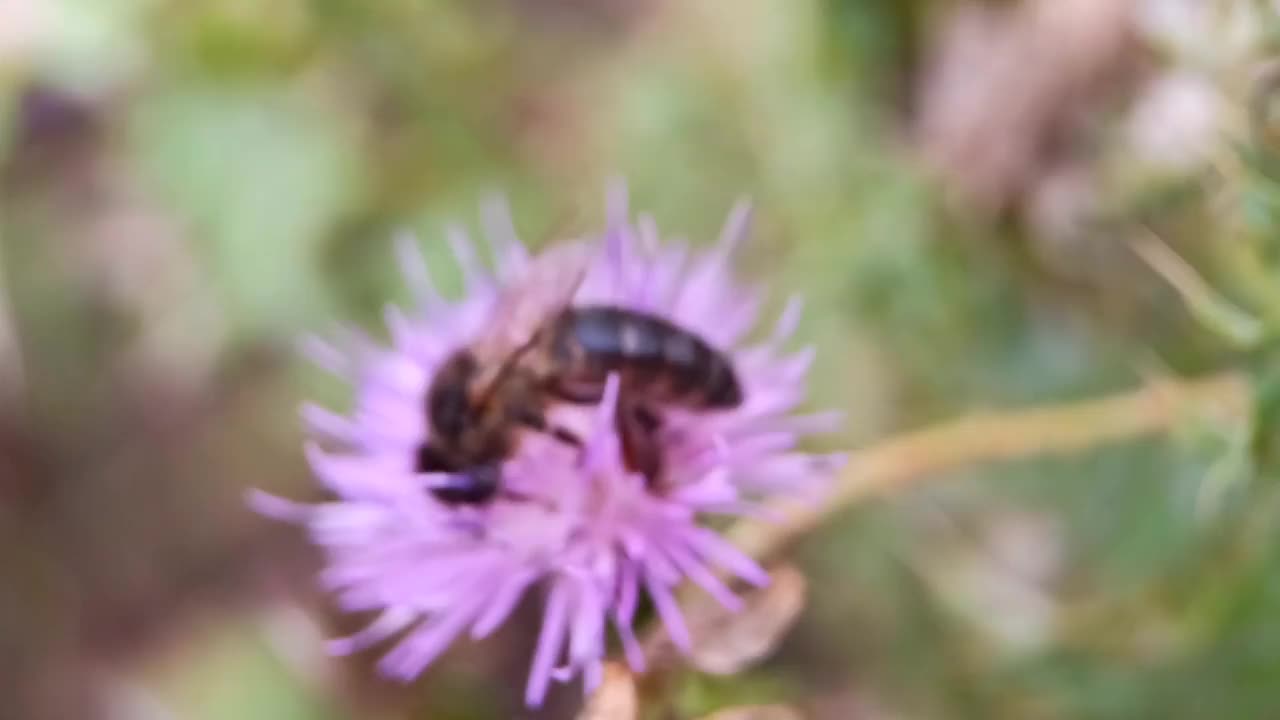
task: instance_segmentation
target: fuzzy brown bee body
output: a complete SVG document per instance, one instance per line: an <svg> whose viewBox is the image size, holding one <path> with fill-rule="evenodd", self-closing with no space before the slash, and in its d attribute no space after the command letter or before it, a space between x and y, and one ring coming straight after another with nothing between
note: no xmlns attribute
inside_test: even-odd
<svg viewBox="0 0 1280 720"><path fill-rule="evenodd" d="M582 445L576 435L548 423L547 411L551 403L595 404L602 399L609 376L618 375L617 425L627 466L653 483L662 475L662 460L656 440L663 407L676 406L698 411L732 408L742 401L742 391L730 360L698 336L656 315L612 306L569 307L567 301L578 284L553 284L544 276L541 283L563 293L563 301L553 306L533 295L524 306L518 306L521 296L513 293L506 301L506 312L495 313L495 322L518 317L517 325L527 325L541 308L541 324L511 329L496 328L494 336L453 353L437 371L427 394L425 410L431 427L430 441L419 448L415 461L416 471L446 473L445 479L432 492L445 503L484 503L501 489L501 463L516 451L522 430L545 432L569 445Z"/></svg>

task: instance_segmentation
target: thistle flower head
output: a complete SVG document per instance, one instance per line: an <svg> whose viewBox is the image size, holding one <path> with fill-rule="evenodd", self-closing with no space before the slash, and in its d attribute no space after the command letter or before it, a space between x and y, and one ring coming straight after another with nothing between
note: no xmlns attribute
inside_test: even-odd
<svg viewBox="0 0 1280 720"><path fill-rule="evenodd" d="M729 258L748 230L749 210L744 203L734 208L718 243L698 253L682 242L662 242L650 217L630 223L621 191L611 196L608 227L588 243L595 251L571 303L608 305L654 314L697 334L732 360L744 393L738 407L714 413L665 408L656 441L663 457L664 479L659 488L626 468L614 414L620 378L612 376L599 403L554 405L549 419L583 439L579 449L540 433L527 433L502 467L504 493L481 505L445 505L430 492L443 477L415 471L415 453L430 433L423 400L435 373L452 353L482 336L503 288L525 279L531 260L499 204L485 208L493 260L490 271L462 231L448 233L466 287L463 298L450 302L438 296L411 241L401 242L402 264L416 298L413 313L388 309L389 349L356 336L343 350L317 341L309 345L311 357L355 387L354 410L347 417L310 405L302 413L314 439L306 450L315 475L333 496L330 502L306 506L257 492L253 499L259 511L303 524L327 556L322 580L344 610L376 612L376 619L359 634L332 642L334 653L349 653L400 635L379 665L386 675L411 680L464 633L478 639L496 631L528 592L543 594L542 622L525 696L529 705L540 704L551 681L583 675L588 689L598 681L611 626L630 665L640 671L646 662L632 625L640 597L647 594L674 645L687 649L692 641L673 593L680 583L691 580L731 610L740 602L721 578L728 575L758 586L769 581L765 570L704 524L709 515L752 513L762 499L778 494L817 498L839 459L797 452L800 436L827 429L839 419L831 415L797 415L811 352L783 350L798 318L799 304L792 301L762 342L745 342L757 319L762 294L745 288L730 276Z"/></svg>

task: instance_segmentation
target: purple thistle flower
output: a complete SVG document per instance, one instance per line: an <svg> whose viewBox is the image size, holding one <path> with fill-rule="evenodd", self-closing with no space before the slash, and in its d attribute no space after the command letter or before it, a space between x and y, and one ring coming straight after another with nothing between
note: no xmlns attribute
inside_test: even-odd
<svg viewBox="0 0 1280 720"><path fill-rule="evenodd" d="M663 489L655 490L623 466L614 420L618 378L611 378L602 401L596 406L557 405L550 418L585 440L581 451L537 433L526 433L516 454L503 465L504 485L527 500L500 496L481 506L448 506L428 492L441 476L413 471L413 455L429 432L423 399L435 371L452 352L476 339L486 324L501 287L519 278L531 262L500 202L487 204L484 215L495 271L488 272L464 233L454 228L448 235L466 284L464 298L450 303L436 294L417 249L407 239L400 243L402 264L415 295L416 313L387 310L391 349L354 336L346 353L316 340L307 345L312 359L356 386L355 410L349 417L307 405L302 414L315 439L306 449L313 472L336 499L316 505L303 505L258 492L251 499L259 512L303 524L328 557L321 580L344 610L379 613L362 632L330 643L333 653L350 653L403 633L379 664L384 674L406 680L416 677L462 633L481 639L501 626L525 594L536 587L546 591L542 622L526 692L528 705L541 704L551 680L568 680L582 672L588 690L599 680L609 624L613 625L629 664L639 672L646 662L632 625L640 595L647 593L674 645L687 650L692 642L673 592L686 577L732 610L741 602L720 578L723 572L757 586L769 581L764 569L701 522L708 514L754 514L763 498L781 494L817 500L841 459L795 451L800 436L829 429L840 420L836 414L796 415L812 351L783 352L800 314L793 300L763 342L743 344L756 321L762 293L743 288L730 277L729 257L748 231L750 212L745 202L734 208L717 245L697 253L681 242L660 242L653 219L642 216L634 226L627 218L625 194L620 188L610 196L609 225L573 302L606 304L654 313L698 334L733 359L745 397L739 407L714 414L665 409L659 440L666 472Z"/></svg>

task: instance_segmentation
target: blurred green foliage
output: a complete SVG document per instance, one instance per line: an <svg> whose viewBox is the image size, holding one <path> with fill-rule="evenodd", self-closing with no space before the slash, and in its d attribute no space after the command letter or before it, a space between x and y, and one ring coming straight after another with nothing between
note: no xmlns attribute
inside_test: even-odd
<svg viewBox="0 0 1280 720"><path fill-rule="evenodd" d="M722 706L789 700L824 718L1263 718L1280 708L1280 508L1277 492L1280 368L1275 354L1280 298L1280 130L1260 109L1257 67L1275 55L1280 28L1272 2L1212 0L1194 29L1136 23L1119 91L1072 96L1069 114L1085 117L1049 156L1087 172L1088 205L1065 234L1036 218L1055 167L1035 166L999 211L953 200L966 178L936 176L914 120L957 2L824 0L679 3L572 0L215 2L10 0L0 30L0 540L0 687L25 717L88 716L115 702L98 684L134 688L181 718L512 717L530 644L530 627L453 655L417 689L393 690L369 677L368 658L325 663L319 646L301 645L337 682L264 640L263 608L301 606L328 631L342 625L307 584L314 561L297 538L247 515L240 494L249 485L312 496L290 410L297 399L341 392L293 359L295 337L348 323L374 328L385 303L405 300L389 239L397 228L417 230L438 283L458 289L443 229L455 220L476 229L476 204L494 191L509 197L520 232L533 244L599 222L606 179L627 178L633 208L653 212L664 231L707 243L735 197L749 194L760 208L755 241L742 257L743 271L808 301L802 339L818 346L814 395L849 412L847 432L824 443L845 447L972 411L1073 399L1133 386L1156 374L1243 370L1257 387L1256 416L1231 426L1190 419L1171 436L1057 458L969 470L855 509L800 548L814 596L801 626L769 664L734 678L685 677L672 701L688 717ZM1192 76L1215 97L1206 157L1156 171L1126 128L1148 82L1169 72ZM1132 252L1134 240L1151 235L1199 281L1194 293ZM563 692L541 717L569 717L574 693ZM1002 151L1003 141L980 147L975 164ZM1187 3L1143 1L1135 14Z"/></svg>

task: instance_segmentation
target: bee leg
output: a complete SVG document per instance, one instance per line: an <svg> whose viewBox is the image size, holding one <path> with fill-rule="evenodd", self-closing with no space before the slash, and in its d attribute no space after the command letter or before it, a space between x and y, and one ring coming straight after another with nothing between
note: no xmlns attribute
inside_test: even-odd
<svg viewBox="0 0 1280 720"><path fill-rule="evenodd" d="M421 473L444 472L452 472L456 470L446 457L435 448L425 443L418 448L414 458L414 471Z"/></svg>
<svg viewBox="0 0 1280 720"><path fill-rule="evenodd" d="M583 442L575 433L561 426L548 423L542 415L531 413L518 417L520 423L536 431L548 434L558 441L578 449L583 448Z"/></svg>
<svg viewBox="0 0 1280 720"><path fill-rule="evenodd" d="M632 406L636 422L647 432L653 434L659 430L661 423L660 419L649 407L635 402Z"/></svg>
<svg viewBox="0 0 1280 720"><path fill-rule="evenodd" d="M477 505L486 502L499 492L501 483L501 466L496 463L472 467L460 472L446 474L440 482L431 488L432 494L440 501L450 505L461 504Z"/></svg>
<svg viewBox="0 0 1280 720"><path fill-rule="evenodd" d="M595 382L575 382L562 379L551 383L549 388L550 392L562 400L572 404L594 404L599 402L603 396L604 388L603 383Z"/></svg>
<svg viewBox="0 0 1280 720"><path fill-rule="evenodd" d="M655 490L662 474L662 457L656 434L660 420L648 408L637 402L619 398L616 416L616 426L621 442L623 458L628 469L643 475L649 488Z"/></svg>
<svg viewBox="0 0 1280 720"><path fill-rule="evenodd" d="M583 442L575 433L561 426L551 426L549 429L550 434L556 439L577 449L583 449Z"/></svg>

